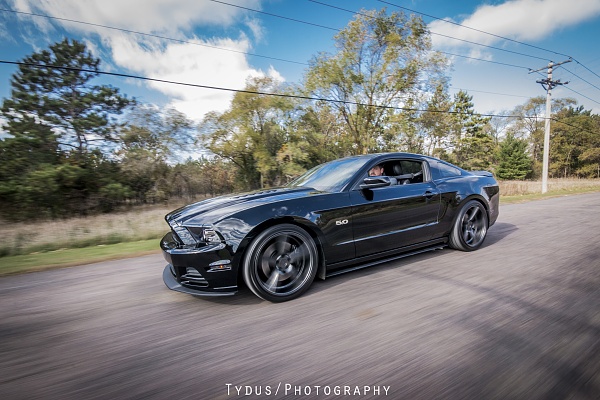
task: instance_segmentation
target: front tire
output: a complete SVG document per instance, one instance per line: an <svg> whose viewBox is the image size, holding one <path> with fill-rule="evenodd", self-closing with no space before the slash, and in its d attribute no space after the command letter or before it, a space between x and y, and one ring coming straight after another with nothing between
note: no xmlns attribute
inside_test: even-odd
<svg viewBox="0 0 600 400"><path fill-rule="evenodd" d="M315 278L318 266L318 253L314 240L306 231L295 225L289 224L282 224L270 227L263 231L253 240L244 257L243 264L243 277L248 287L260 298L273 302L283 302L299 297L308 289Z"/></svg>
<svg viewBox="0 0 600 400"><path fill-rule="evenodd" d="M475 200L470 200L461 208L452 229L449 240L450 247L464 251L473 251L478 249L483 243L487 233L488 225L488 215L483 205L479 202Z"/></svg>

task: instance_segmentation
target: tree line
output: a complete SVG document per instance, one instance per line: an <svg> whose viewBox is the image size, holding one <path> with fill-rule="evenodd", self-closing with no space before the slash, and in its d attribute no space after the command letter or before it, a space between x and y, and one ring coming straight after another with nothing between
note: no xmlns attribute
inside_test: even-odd
<svg viewBox="0 0 600 400"><path fill-rule="evenodd" d="M249 78L244 91L235 94L228 110L208 113L197 125L175 109L162 109L135 101L111 86L93 84L100 72L100 62L81 42L66 39L25 58L10 81L11 93L0 108L3 126L0 135L0 215L9 220L64 217L107 212L126 205L155 204L175 198L191 200L195 198L282 185L317 164L348 155L390 151L405 151L435 156L471 170L492 170L499 179L535 179L540 176L543 145L545 98L535 97L505 114L510 117L485 117L475 112L471 96L464 91L449 95L448 60L439 52L432 51L430 36L423 21L418 16L364 10L335 36L335 52L314 55L301 83L288 85L266 76ZM552 132L550 174L555 177L600 177L600 118L571 99L557 99L552 104Z"/></svg>

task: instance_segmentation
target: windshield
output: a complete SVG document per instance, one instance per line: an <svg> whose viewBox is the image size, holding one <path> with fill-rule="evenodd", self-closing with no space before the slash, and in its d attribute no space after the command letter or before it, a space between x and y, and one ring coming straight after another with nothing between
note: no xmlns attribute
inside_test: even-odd
<svg viewBox="0 0 600 400"><path fill-rule="evenodd" d="M365 165L371 159L367 157L353 157L351 158L345 158L320 165L310 170L290 183L288 187L295 187L299 186L310 187L321 191L334 192L340 191L346 185L359 169Z"/></svg>

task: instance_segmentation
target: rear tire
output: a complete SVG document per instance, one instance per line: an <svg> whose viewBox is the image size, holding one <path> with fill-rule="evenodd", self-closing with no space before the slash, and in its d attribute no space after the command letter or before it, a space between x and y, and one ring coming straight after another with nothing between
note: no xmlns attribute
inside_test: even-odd
<svg viewBox="0 0 600 400"><path fill-rule="evenodd" d="M470 200L460 209L451 232L449 239L450 247L462 251L473 251L478 249L484 242L487 233L488 225L488 215L483 205L479 202L475 200Z"/></svg>
<svg viewBox="0 0 600 400"><path fill-rule="evenodd" d="M273 302L281 302L291 300L298 297L308 290L316 275L318 267L318 253L314 240L306 231L295 225L289 224L271 226L259 234L251 243L243 259L243 273L244 281L254 294L265 300Z"/></svg>

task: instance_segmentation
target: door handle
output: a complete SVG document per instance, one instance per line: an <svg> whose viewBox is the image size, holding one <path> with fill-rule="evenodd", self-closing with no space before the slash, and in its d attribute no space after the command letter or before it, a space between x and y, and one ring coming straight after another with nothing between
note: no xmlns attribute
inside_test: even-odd
<svg viewBox="0 0 600 400"><path fill-rule="evenodd" d="M439 193L435 191L431 191L427 190L423 195L423 197L427 197L425 198L430 199L434 196L438 194Z"/></svg>

